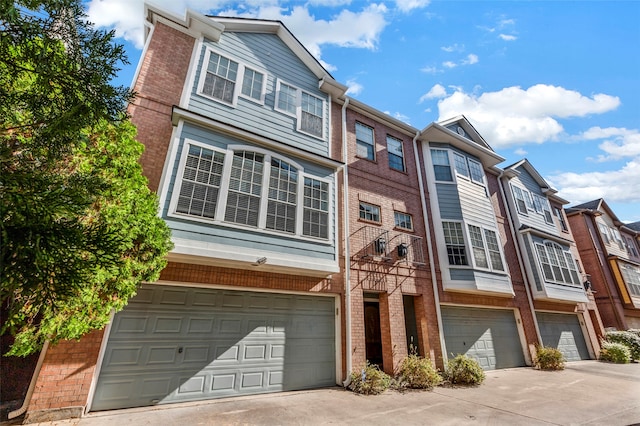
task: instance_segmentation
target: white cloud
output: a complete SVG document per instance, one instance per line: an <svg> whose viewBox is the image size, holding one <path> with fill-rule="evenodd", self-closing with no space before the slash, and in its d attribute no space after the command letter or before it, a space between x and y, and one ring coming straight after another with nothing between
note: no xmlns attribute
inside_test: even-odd
<svg viewBox="0 0 640 426"><path fill-rule="evenodd" d="M276 0L266 1L258 0L245 2L240 5L227 0L152 0L152 4L183 17L186 7L205 13L216 13L231 16L254 17L254 18L280 20L286 25L315 57L320 59L322 46L327 44L353 48L375 49L380 35L387 24L385 16L388 11L384 4L369 4L360 11L356 12L344 9L330 20L315 19L306 6L296 6L288 13L288 9L281 8ZM140 49L143 43L143 0L89 0L87 12L90 20L100 27L114 28L117 36L134 43ZM343 4L340 0L321 0L322 4L330 3L334 5ZM333 68L329 65L324 63L326 68Z"/></svg>
<svg viewBox="0 0 640 426"><path fill-rule="evenodd" d="M430 0L396 0L396 7L402 12L406 13L418 8L423 8L429 5Z"/></svg>
<svg viewBox="0 0 640 426"><path fill-rule="evenodd" d="M640 131L636 129L631 129L610 127L606 128L596 127L592 127L575 138L580 139L593 140L606 139L598 147L608 155L599 155L596 161L602 161L617 160L626 157L640 157Z"/></svg>
<svg viewBox="0 0 640 426"><path fill-rule="evenodd" d="M499 91L479 94L469 94L460 89L438 102L440 120L463 114L473 122L481 133L494 148L500 148L532 142L541 143L555 139L564 131L557 118L581 117L591 114L598 114L613 110L619 106L620 98L598 93L588 98L578 92L556 86L539 84L524 90L517 86L505 88Z"/></svg>
<svg viewBox="0 0 640 426"><path fill-rule="evenodd" d="M442 63L443 66L447 68L454 68L458 65L457 64L451 61L446 61Z"/></svg>
<svg viewBox="0 0 640 426"><path fill-rule="evenodd" d="M528 153L527 151L521 148L517 148L519 149L514 150L514 153L519 156L523 156L523 157L527 155Z"/></svg>
<svg viewBox="0 0 640 426"><path fill-rule="evenodd" d="M353 79L349 79L346 83L348 89L346 93L347 95L356 96L360 94L364 88L364 87Z"/></svg>
<svg viewBox="0 0 640 426"><path fill-rule="evenodd" d="M513 41L517 39L517 37L513 35L507 34L499 34L499 38L500 38L505 41Z"/></svg>
<svg viewBox="0 0 640 426"><path fill-rule="evenodd" d="M479 59L477 55L473 54L469 54L467 57L467 59L462 61L461 64L464 65L469 65L478 63Z"/></svg>
<svg viewBox="0 0 640 426"><path fill-rule="evenodd" d="M436 84L425 94L420 97L419 102L420 103L424 102L426 100L445 97L447 94L445 87L439 84Z"/></svg>
<svg viewBox="0 0 640 426"><path fill-rule="evenodd" d="M448 46L442 46L441 49L442 50L449 53L454 52L460 52L464 51L465 47L464 45L460 45L456 43L455 44Z"/></svg>
<svg viewBox="0 0 640 426"><path fill-rule="evenodd" d="M434 74L438 72L439 70L435 67L429 66L427 66L420 69L420 71L427 73Z"/></svg>
<svg viewBox="0 0 640 426"><path fill-rule="evenodd" d="M640 159L637 158L628 162L619 170L603 172L571 173L558 173L548 178L549 183L558 189L560 195L576 204L599 198L604 198L609 202L640 202Z"/></svg>

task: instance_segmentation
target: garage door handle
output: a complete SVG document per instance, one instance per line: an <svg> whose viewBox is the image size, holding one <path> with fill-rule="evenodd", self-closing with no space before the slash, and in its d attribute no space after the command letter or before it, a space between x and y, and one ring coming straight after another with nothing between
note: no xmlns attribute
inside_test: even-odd
<svg viewBox="0 0 640 426"><path fill-rule="evenodd" d="M182 353L183 351L183 347L179 347L178 352L178 353Z"/></svg>

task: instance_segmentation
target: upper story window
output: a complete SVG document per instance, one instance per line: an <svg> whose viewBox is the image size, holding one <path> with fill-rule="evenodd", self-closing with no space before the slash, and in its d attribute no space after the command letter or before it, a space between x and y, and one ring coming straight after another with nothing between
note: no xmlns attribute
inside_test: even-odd
<svg viewBox="0 0 640 426"><path fill-rule="evenodd" d="M204 62L203 69L201 74L198 93L202 95L223 103L233 106L235 106L238 95L263 104L266 90L266 74L211 50L207 49Z"/></svg>
<svg viewBox="0 0 640 426"><path fill-rule="evenodd" d="M447 150L437 149L431 149L431 154L435 177L435 181L453 181L452 173Z"/></svg>
<svg viewBox="0 0 640 426"><path fill-rule="evenodd" d="M607 225L602 223L598 223L598 225L603 241L605 244L609 244L611 238L609 234L609 229Z"/></svg>
<svg viewBox="0 0 640 426"><path fill-rule="evenodd" d="M624 242L618 229L612 227L611 230L611 235L613 236L613 240L617 243L620 249L624 249L625 247Z"/></svg>
<svg viewBox="0 0 640 426"><path fill-rule="evenodd" d="M636 266L623 263L619 263L620 267L621 273L628 288L632 295L636 296L640 296L640 269Z"/></svg>
<svg viewBox="0 0 640 426"><path fill-rule="evenodd" d="M450 265L468 265L466 250L462 226L461 222L443 222L442 224L448 259Z"/></svg>
<svg viewBox="0 0 640 426"><path fill-rule="evenodd" d="M578 273L577 267L572 255L569 250L564 248L555 242L545 241L544 244L540 243L535 243L536 248L546 282L547 281L575 286L581 286L580 279Z"/></svg>
<svg viewBox="0 0 640 426"><path fill-rule="evenodd" d="M475 266L481 268L499 271L504 271L504 266L496 232L492 230L486 229L473 225L468 225L469 234L473 253Z"/></svg>
<svg viewBox="0 0 640 426"><path fill-rule="evenodd" d="M476 182L482 184L484 184L484 175L482 166L479 162L469 158L468 160L471 179Z"/></svg>
<svg viewBox="0 0 640 426"><path fill-rule="evenodd" d="M329 182L305 174L301 167L288 160L270 153L243 148L225 151L195 143L186 143L174 193L178 194L172 201L172 211L178 214L201 218L210 221L234 224L295 235L329 239Z"/></svg>
<svg viewBox="0 0 640 426"><path fill-rule="evenodd" d="M356 156L367 159L373 161L375 160L375 150L374 133L373 128L357 122L355 123L356 143Z"/></svg>
<svg viewBox="0 0 640 426"><path fill-rule="evenodd" d="M297 121L297 125L296 129L301 132L315 137L322 138L324 134L324 118L325 102L323 99L282 81L278 80L277 84L276 93L275 109L288 115L295 117Z"/></svg>
<svg viewBox="0 0 640 426"><path fill-rule="evenodd" d="M638 252L635 246L633 239L629 237L626 237L626 243L627 251L633 256L638 256Z"/></svg>
<svg viewBox="0 0 640 426"><path fill-rule="evenodd" d="M454 160L454 165L455 169L458 174L468 178L469 176L469 171L466 157L457 152L453 152Z"/></svg>
<svg viewBox="0 0 640 426"><path fill-rule="evenodd" d="M527 215L527 205L525 199L524 190L514 185L512 185L512 187L517 209L520 214Z"/></svg>
<svg viewBox="0 0 640 426"><path fill-rule="evenodd" d="M556 217L557 217L563 231L567 232L568 231L568 227L561 208L554 207L554 212Z"/></svg>
<svg viewBox="0 0 640 426"><path fill-rule="evenodd" d="M546 197L543 197L537 194L532 194L533 198L534 209L538 213L543 215L546 222L550 224L554 224L553 223L550 206L548 201Z"/></svg>
<svg viewBox="0 0 640 426"><path fill-rule="evenodd" d="M366 220L368 221L380 223L381 221L380 211L380 207L368 203L360 202L359 205L359 215L360 219Z"/></svg>
<svg viewBox="0 0 640 426"><path fill-rule="evenodd" d="M390 168L404 172L405 170L402 141L398 139L391 136L387 136L387 147L389 163Z"/></svg>
<svg viewBox="0 0 640 426"><path fill-rule="evenodd" d="M398 228L411 231L413 230L412 216L408 214L396 211L395 210L394 215L395 228Z"/></svg>

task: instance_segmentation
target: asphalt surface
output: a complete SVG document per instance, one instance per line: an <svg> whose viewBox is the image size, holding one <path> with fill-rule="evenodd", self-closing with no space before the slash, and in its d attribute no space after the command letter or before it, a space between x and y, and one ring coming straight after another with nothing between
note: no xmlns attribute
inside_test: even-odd
<svg viewBox="0 0 640 426"><path fill-rule="evenodd" d="M640 363L622 365L605 363L597 361L568 362L564 371L546 372L528 368L520 368L489 371L485 381L480 387L466 388L439 387L431 391L388 391L378 396L360 396L335 386L335 388L241 397L122 410L90 413L83 418L40 423L39 426L114 426L137 425L187 426L196 425L471 425L605 425L610 426L640 424Z"/></svg>

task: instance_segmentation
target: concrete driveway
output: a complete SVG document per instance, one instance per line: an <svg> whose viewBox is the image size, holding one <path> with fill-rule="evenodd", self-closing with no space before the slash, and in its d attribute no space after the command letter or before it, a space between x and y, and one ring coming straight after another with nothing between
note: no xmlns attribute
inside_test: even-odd
<svg viewBox="0 0 640 426"><path fill-rule="evenodd" d="M387 392L377 396L360 396L339 388L304 391L224 399L204 402L175 404L144 408L92 413L80 419L42 423L41 426L115 426L138 425L188 426L195 425L401 425L415 424L446 425L472 424L485 425L628 425L640 423L640 364L617 365L593 361L568 362L565 370L560 372L545 372L527 368L507 369L487 372L487 379L481 386L474 388L455 388L439 387L432 391Z"/></svg>

